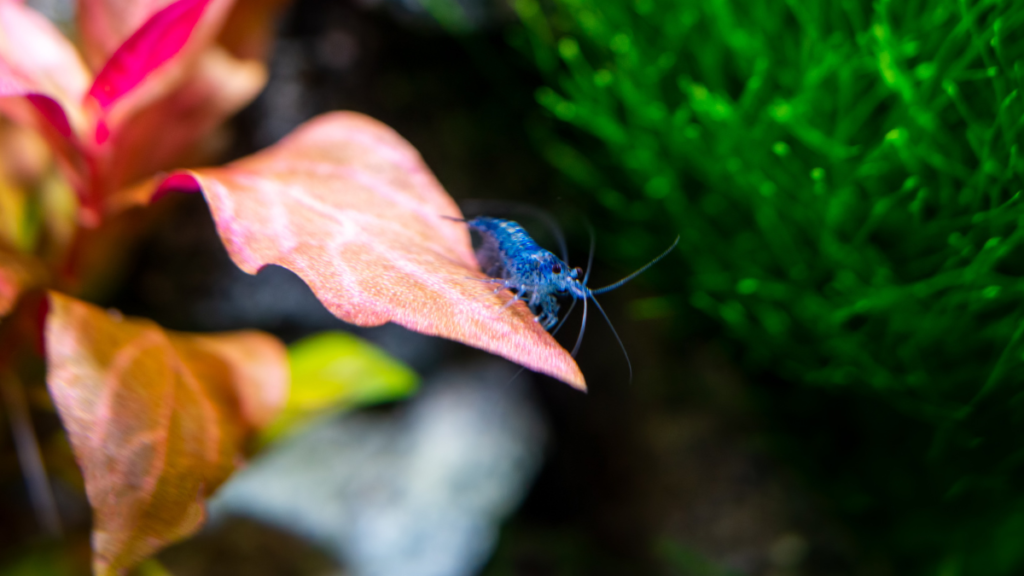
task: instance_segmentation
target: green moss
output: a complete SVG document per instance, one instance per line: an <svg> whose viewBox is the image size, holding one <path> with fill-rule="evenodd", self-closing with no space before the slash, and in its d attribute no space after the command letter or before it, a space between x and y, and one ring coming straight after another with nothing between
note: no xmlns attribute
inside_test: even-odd
<svg viewBox="0 0 1024 576"><path fill-rule="evenodd" d="M879 483L861 509L887 508L886 523L873 532L895 558L914 558L914 573L1009 574L1024 571L1024 453L1018 445L1024 426L1024 226L1024 159L1020 148L1024 138L1024 3L959 0L896 2L733 0L557 0L552 4L518 3L538 63L552 81L537 98L554 116L595 137L605 149L588 148L576 156L591 156L584 184L604 207L659 215L642 229L651 242L681 233L680 253L688 264L690 293L682 300L721 320L757 364L792 380L860 395L892 408L906 426L923 426L925 440L905 447L904 456L922 462L887 471L901 482ZM914 486L917 508L906 507L896 484ZM681 279L663 276L665 290L677 290ZM582 162L562 162L571 171Z"/></svg>

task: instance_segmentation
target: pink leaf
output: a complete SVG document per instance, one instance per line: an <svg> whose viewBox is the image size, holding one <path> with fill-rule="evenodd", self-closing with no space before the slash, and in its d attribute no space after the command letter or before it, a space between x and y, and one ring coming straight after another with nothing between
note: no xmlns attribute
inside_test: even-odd
<svg viewBox="0 0 1024 576"><path fill-rule="evenodd" d="M357 113L341 112L316 117L274 147L226 166L179 173L163 186L186 187L183 176L189 173L206 196L222 239L235 263L251 275L267 264L280 264L302 277L325 306L339 318L358 325L373 326L391 321L421 333L445 337L494 353L583 389L584 379L572 357L537 323L523 302L504 308L511 295L507 292L494 295L477 267L466 225L441 218L461 213L409 143L382 123Z"/></svg>
<svg viewBox="0 0 1024 576"><path fill-rule="evenodd" d="M71 126L82 126L85 120L79 103L90 83L91 76L74 47L46 18L26 6L8 1L0 1L0 96L33 96L38 100L34 103L61 133L69 131ZM43 98L49 99L49 103L40 104Z"/></svg>
<svg viewBox="0 0 1024 576"><path fill-rule="evenodd" d="M97 101L101 108L106 109L141 82L152 72L180 52L192 34L210 0L178 0L155 14L121 45L100 71L89 91L89 95Z"/></svg>
<svg viewBox="0 0 1024 576"><path fill-rule="evenodd" d="M77 21L83 55L92 70L100 70L117 49L126 40L152 16L175 0L77 0Z"/></svg>
<svg viewBox="0 0 1024 576"><path fill-rule="evenodd" d="M161 171L191 165L200 165L219 155L220 150L213 147L224 140L219 138L205 138L213 129L255 97L265 84L266 70L263 64L250 60L236 60L220 47L211 47L200 55L187 78L174 90L138 111L113 134L112 153L108 180L111 190L118 190Z"/></svg>
<svg viewBox="0 0 1024 576"><path fill-rule="evenodd" d="M52 98L48 96L39 94L27 94L26 96L35 108L56 130L59 134L65 138L71 138L73 134L72 129L65 113L61 105Z"/></svg>

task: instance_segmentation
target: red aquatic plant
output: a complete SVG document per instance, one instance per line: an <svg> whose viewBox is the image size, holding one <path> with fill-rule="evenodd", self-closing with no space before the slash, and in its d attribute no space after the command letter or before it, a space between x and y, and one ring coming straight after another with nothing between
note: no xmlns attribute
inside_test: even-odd
<svg viewBox="0 0 1024 576"><path fill-rule="evenodd" d="M15 0L0 0L0 95L23 97L3 99L3 110L20 122L36 126L47 138L80 202L79 219L86 226L97 226L108 214L125 206L114 201L119 190L157 171L187 163L201 137L253 98L264 85L266 74L261 61L239 57L216 39L232 7L231 0L179 0L175 2L139 2L81 1L79 34L83 54L45 18Z"/></svg>
<svg viewBox="0 0 1024 576"><path fill-rule="evenodd" d="M48 388L68 435L93 511L94 570L99 574L122 574L158 549L195 531L204 519L204 500L242 460L252 434L272 421L288 395L288 362L281 342L259 332L206 335L173 333L147 320L125 318L82 301L81 285L66 280L67 269L110 266L100 258L81 258L82 247L115 228L128 212L145 216L154 200L169 192L201 192L209 204L218 231L233 261L250 274L271 263L289 268L305 280L327 308L341 319L366 327L390 322L487 350L583 389L585 383L573 359L535 322L525 304L496 293L481 278L465 226L442 217L462 215L414 148L390 128L358 113L334 113L315 118L271 148L222 167L179 170L204 158L203 137L257 93L267 76L261 60L270 39L270 23L282 0L253 0L234 6L231 0L79 0L78 48L42 16L15 0L0 0L0 111L14 124L0 123L0 144L8 131L29 129L44 139L28 172L4 168L17 165L0 146L0 384L25 381L24 359L43 356ZM19 226L21 200L43 197L45 227Z"/></svg>

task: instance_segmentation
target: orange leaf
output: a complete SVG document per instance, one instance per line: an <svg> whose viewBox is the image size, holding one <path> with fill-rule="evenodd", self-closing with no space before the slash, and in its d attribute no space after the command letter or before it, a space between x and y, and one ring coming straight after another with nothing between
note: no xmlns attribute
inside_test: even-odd
<svg viewBox="0 0 1024 576"><path fill-rule="evenodd" d="M241 58L251 58L265 60L275 36L278 21L282 13L291 0L246 0L242 2L236 2L219 35L219 42L234 55Z"/></svg>
<svg viewBox="0 0 1024 576"><path fill-rule="evenodd" d="M444 337L492 352L583 389L584 379L572 357L537 323L523 302L502 309L511 296L507 291L494 296L493 285L482 282L466 225L441 218L460 215L458 208L426 166L417 151L394 131L376 120L353 112L338 112L314 118L275 146L227 166L178 173L165 180L157 192L178 189L201 189L209 203L219 234L236 264L251 275L267 264L280 264L302 277L325 306L339 318L361 326L375 326L391 321L418 332Z"/></svg>
<svg viewBox="0 0 1024 576"><path fill-rule="evenodd" d="M94 513L93 542L95 572L99 575L122 574L155 551L198 530L205 516L204 499L231 474L242 458L244 446L250 434L268 422L285 401L288 375L285 349L274 337L254 331L205 336L172 333L145 319L129 319L52 291L45 329L49 387L84 476L87 494Z"/></svg>

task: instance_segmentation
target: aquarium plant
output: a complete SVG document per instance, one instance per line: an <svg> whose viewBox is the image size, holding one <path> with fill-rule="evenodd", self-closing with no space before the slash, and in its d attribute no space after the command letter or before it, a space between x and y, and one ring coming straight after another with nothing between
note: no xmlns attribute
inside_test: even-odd
<svg viewBox="0 0 1024 576"><path fill-rule="evenodd" d="M854 443L822 447L814 467L830 486L833 507L905 574L1013 574L1024 568L1024 451L1019 440L1024 422L1024 160L1021 149L1024 120L1024 3L962 0L879 1L585 0L518 0L515 6L525 28L511 40L534 61L548 82L535 93L538 103L562 124L557 138L539 138L544 153L592 198L595 206L625 221L612 249L637 260L666 234L681 234L675 274L654 271L664 298L651 310L698 310L724 328L751 374L769 373L815 391L818 410L851 405ZM804 430L807 451L813 437L829 434L830 415L820 414L821 430Z"/></svg>
<svg viewBox="0 0 1024 576"><path fill-rule="evenodd" d="M127 574L159 550L196 532L204 522L206 500L254 451L313 418L351 405L401 397L415 387L416 375L354 336L325 333L287 347L276 336L255 330L210 334L177 332L100 305L123 278L123 266L147 225L157 220L174 193L201 193L230 258L251 275L270 263L292 269L335 316L361 326L390 323L482 348L585 389L584 378L572 357L535 320L527 306L507 292L494 293L477 265L461 212L411 144L383 123L356 112L333 112L313 118L273 146L224 166L182 169L215 160L212 133L223 121L253 99L266 82L265 57L283 1L179 0L136 1L80 0L72 38L21 0L0 0L0 393L5 431L9 427L40 523L53 537L61 533L59 508L47 481L52 473L86 495L91 511L91 566L96 575ZM52 423L43 444L56 444L58 457L47 458L35 432L40 413ZM74 538L64 540L73 557Z"/></svg>

